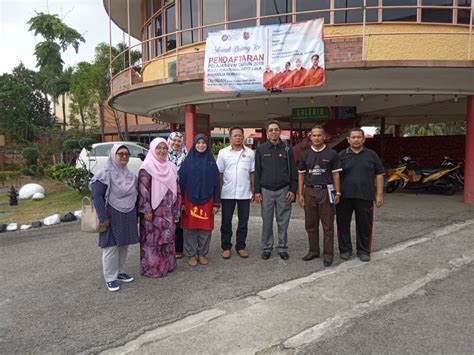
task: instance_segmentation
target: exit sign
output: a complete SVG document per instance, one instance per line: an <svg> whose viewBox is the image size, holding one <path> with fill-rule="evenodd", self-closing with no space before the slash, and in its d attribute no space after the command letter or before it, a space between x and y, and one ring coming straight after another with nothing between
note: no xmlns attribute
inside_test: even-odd
<svg viewBox="0 0 474 355"><path fill-rule="evenodd" d="M330 119L331 115L331 111L329 107L306 107L302 108L292 108L292 116L293 120L298 121L314 120L319 121L325 121Z"/></svg>

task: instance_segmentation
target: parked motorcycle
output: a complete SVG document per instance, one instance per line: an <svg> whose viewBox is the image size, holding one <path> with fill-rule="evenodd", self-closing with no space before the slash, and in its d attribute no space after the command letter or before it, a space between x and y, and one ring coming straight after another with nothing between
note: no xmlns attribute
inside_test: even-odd
<svg viewBox="0 0 474 355"><path fill-rule="evenodd" d="M396 168L389 170L385 190L388 193L393 193L399 188L413 190L438 191L447 195L452 195L464 186L463 167L462 162L457 162L446 156L438 169L422 169L417 174L416 163L408 156L403 156L399 162Z"/></svg>

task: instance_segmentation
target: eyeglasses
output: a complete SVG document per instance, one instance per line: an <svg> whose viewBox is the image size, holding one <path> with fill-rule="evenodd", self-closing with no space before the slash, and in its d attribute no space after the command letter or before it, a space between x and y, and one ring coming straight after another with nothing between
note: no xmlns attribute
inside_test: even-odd
<svg viewBox="0 0 474 355"><path fill-rule="evenodd" d="M115 154L122 158L127 158L131 155L128 153L122 153L120 152Z"/></svg>
<svg viewBox="0 0 474 355"><path fill-rule="evenodd" d="M268 129L268 132L278 132L281 130L278 128L272 128Z"/></svg>

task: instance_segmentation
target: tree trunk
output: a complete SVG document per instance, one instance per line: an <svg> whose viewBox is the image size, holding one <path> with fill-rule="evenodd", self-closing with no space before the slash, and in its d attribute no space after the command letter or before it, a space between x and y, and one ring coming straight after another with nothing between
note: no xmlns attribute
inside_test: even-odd
<svg viewBox="0 0 474 355"><path fill-rule="evenodd" d="M112 109L112 110L114 117L115 122L117 129L118 134L120 138L120 140L124 140L123 134L121 130L120 117L118 113L115 109Z"/></svg>
<svg viewBox="0 0 474 355"><path fill-rule="evenodd" d="M82 123L83 129L83 133L85 133L86 128L86 124L84 115L83 108L81 105L79 108L79 111Z"/></svg>
<svg viewBox="0 0 474 355"><path fill-rule="evenodd" d="M103 104L99 104L99 109L100 123L100 127L101 141L103 142L105 141L104 126L104 109Z"/></svg>
<svg viewBox="0 0 474 355"><path fill-rule="evenodd" d="M129 140L128 123L128 116L127 112L124 112L124 124L125 132L124 137L127 142Z"/></svg>
<svg viewBox="0 0 474 355"><path fill-rule="evenodd" d="M63 129L66 130L67 123L66 118L66 112L65 97L65 93L63 93L62 96L62 103L63 119Z"/></svg>

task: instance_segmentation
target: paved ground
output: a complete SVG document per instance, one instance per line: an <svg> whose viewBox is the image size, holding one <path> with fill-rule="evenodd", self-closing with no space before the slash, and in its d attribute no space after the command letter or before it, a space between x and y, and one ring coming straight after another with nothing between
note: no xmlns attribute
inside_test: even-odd
<svg viewBox="0 0 474 355"><path fill-rule="evenodd" d="M100 250L96 245L96 236L79 232L77 223L24 232L0 234L0 268L4 277L0 289L0 348L2 353L45 353L98 352L126 344L148 331L166 325L171 326L203 311L210 311L218 305L244 300L262 291L291 280L305 277L323 269L321 261L303 262L299 258L305 254L307 245L302 210L295 206L290 229L290 259L285 262L275 256L266 262L259 258L259 234L261 225L257 207L252 208L248 247L251 257L246 260L235 257L227 261L220 259L219 234L214 232L209 266L192 269L181 260L177 270L166 278L157 280L138 277L135 282L124 286L120 292L112 294L104 288L100 264ZM399 193L386 197L386 205L377 211L374 250L384 250L405 241L425 235L441 227L473 218L474 208L462 204L462 196L419 195ZM129 272L138 276L138 246L133 246L127 264ZM173 349L176 353L185 352L178 341ZM307 344L301 348L310 352L316 349ZM328 343L328 353L332 345ZM281 348L268 348L277 351Z"/></svg>

